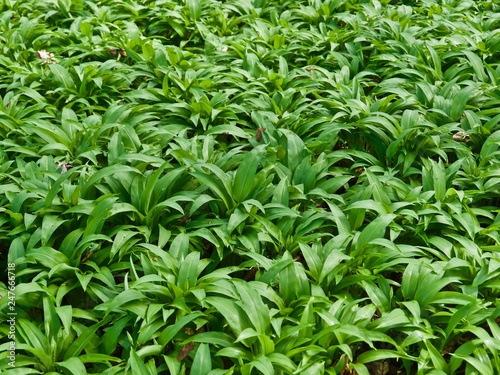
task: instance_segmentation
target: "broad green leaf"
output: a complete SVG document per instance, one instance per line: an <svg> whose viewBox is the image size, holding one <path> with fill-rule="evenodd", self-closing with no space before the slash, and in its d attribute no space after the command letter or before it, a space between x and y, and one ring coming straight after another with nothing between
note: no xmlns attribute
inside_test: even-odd
<svg viewBox="0 0 500 375"><path fill-rule="evenodd" d="M161 175L166 168L170 166L170 163L164 163L161 167L156 170L153 174L148 176L146 185L142 191L141 191L139 203L140 205L139 209L144 212L147 212L157 203L153 194L155 188ZM183 170L177 170L176 174L171 176L171 181L173 182L177 176ZM161 189L166 189L163 185Z"/></svg>
<svg viewBox="0 0 500 375"><path fill-rule="evenodd" d="M376 175L372 173L369 169L366 169L365 172L368 178L369 183L372 188L373 196L374 200L388 206L392 203L388 195L384 189L384 188Z"/></svg>
<svg viewBox="0 0 500 375"><path fill-rule="evenodd" d="M187 292L192 288L196 286L199 273L201 272L200 266L202 262L200 262L200 253L196 252L190 252L181 263L179 269L176 285L182 289Z"/></svg>
<svg viewBox="0 0 500 375"><path fill-rule="evenodd" d="M189 252L189 238L190 238L189 234L183 233L179 233L176 237L172 242L168 251L175 258L181 260L187 257Z"/></svg>
<svg viewBox="0 0 500 375"><path fill-rule="evenodd" d="M464 50L463 52L469 61L470 65L472 66L473 70L476 75L478 80L482 81L486 81L487 77L484 70L483 63L480 58L477 54L473 52L468 50Z"/></svg>
<svg viewBox="0 0 500 375"><path fill-rule="evenodd" d="M127 289L120 293L120 294L101 305L101 309L105 311L106 316L118 309L122 309L122 306L132 301L142 300L146 298L145 295L138 291L133 289Z"/></svg>
<svg viewBox="0 0 500 375"><path fill-rule="evenodd" d="M245 222L250 215L248 213L244 212L238 208L236 208L233 212L229 218L227 229L227 233L230 235L241 223Z"/></svg>
<svg viewBox="0 0 500 375"><path fill-rule="evenodd" d="M322 262L316 251L312 248L301 242L299 242L299 246L305 259L310 272L313 278L317 280L319 279L321 268L322 270Z"/></svg>
<svg viewBox="0 0 500 375"><path fill-rule="evenodd" d="M382 349L375 349L373 350L369 350L362 353L357 357L356 362L359 363L365 363L384 360L395 358L398 359L413 359L409 356L392 350Z"/></svg>
<svg viewBox="0 0 500 375"><path fill-rule="evenodd" d="M263 149L260 145L259 147L255 148L245 156L243 160L236 171L232 191L234 199L237 203L243 202L250 194L252 192L258 167L262 155Z"/></svg>
<svg viewBox="0 0 500 375"><path fill-rule="evenodd" d="M142 358L140 358L136 351L132 348L130 350L130 354L128 362L128 366L130 366L131 372L135 374L142 374L146 375L150 373L144 362Z"/></svg>
<svg viewBox="0 0 500 375"><path fill-rule="evenodd" d="M243 359L247 361L251 361L253 357L252 353L241 348L233 346L234 347L230 347L224 348L220 350L216 353L216 356L220 356L224 357L235 358L239 359L239 358Z"/></svg>
<svg viewBox="0 0 500 375"><path fill-rule="evenodd" d="M46 267L51 269L55 267L60 264L69 264L68 258L62 253L52 248L53 247L44 246L43 247L32 249L28 251L26 255L27 257L35 260Z"/></svg>
<svg viewBox="0 0 500 375"><path fill-rule="evenodd" d="M191 337L183 342L183 346L189 342L195 342L215 345L224 347L228 347L232 346L234 342L234 338L228 334L221 332L214 331L210 332L205 332L199 333Z"/></svg>
<svg viewBox="0 0 500 375"><path fill-rule="evenodd" d="M52 339L57 340L61 326L61 324L57 313L52 300L48 296L44 296L43 299L44 321L45 328L45 332L48 338Z"/></svg>
<svg viewBox="0 0 500 375"><path fill-rule="evenodd" d="M282 270L279 275L279 293L283 298L286 305L290 304L298 298L310 296L310 285L306 274L301 264L294 262Z"/></svg>
<svg viewBox="0 0 500 375"><path fill-rule="evenodd" d="M477 302L473 302L462 307L456 311L448 322L445 331L446 337L450 337L453 331L459 323L471 315L471 313L475 312L479 309Z"/></svg>
<svg viewBox="0 0 500 375"><path fill-rule="evenodd" d="M9 247L8 256L8 262L10 263L14 263L19 259L24 257L25 255L25 249L22 238L18 237L13 239Z"/></svg>
<svg viewBox="0 0 500 375"><path fill-rule="evenodd" d="M446 373L447 367L448 367L445 360L444 360L442 355L432 344L429 340L425 340L425 344L427 348L432 362L435 369L442 371Z"/></svg>
<svg viewBox="0 0 500 375"><path fill-rule="evenodd" d="M218 125L208 129L204 134L208 135L211 134L229 134L233 136L233 137L237 137L247 139L251 137L251 135L250 135L242 129L235 125Z"/></svg>
<svg viewBox="0 0 500 375"><path fill-rule="evenodd" d="M260 356L248 364L249 366L253 366L259 370L262 374L267 375L271 375L275 373L275 371L271 361L267 356Z"/></svg>
<svg viewBox="0 0 500 375"><path fill-rule="evenodd" d="M467 86L467 87L461 90L457 93L453 99L453 104L451 108L450 117L455 121L459 120L463 113L466 107L467 103L474 98L475 87L471 86Z"/></svg>
<svg viewBox="0 0 500 375"><path fill-rule="evenodd" d="M199 345L195 355L191 369L190 374L197 375L205 375L209 373L212 369L212 361L210 352L209 348L207 344L203 343Z"/></svg>
<svg viewBox="0 0 500 375"><path fill-rule="evenodd" d="M286 259L279 261L270 267L264 272L262 274L259 278L258 281L262 282L266 284L271 284L275 279L278 274L285 268L293 264L293 259Z"/></svg>
<svg viewBox="0 0 500 375"><path fill-rule="evenodd" d="M86 375L87 373L85 366L79 357L73 357L69 358L62 362L58 362L56 363L58 367L61 367L69 371L69 373L76 375Z"/></svg>
<svg viewBox="0 0 500 375"><path fill-rule="evenodd" d="M252 288L252 284L246 283L237 279L235 279L233 283L240 297L240 305L242 309L248 317L248 319L253 325L259 334L266 334L270 324L269 309L263 302L259 294Z"/></svg>
<svg viewBox="0 0 500 375"><path fill-rule="evenodd" d="M84 364L87 363L101 363L106 364L110 362L119 362L123 361L120 358L98 353L93 353L89 354L83 354L78 357Z"/></svg>
<svg viewBox="0 0 500 375"><path fill-rule="evenodd" d="M387 226L392 222L397 215L393 214L388 214L379 216L375 219L364 228L361 232L356 243L356 247L359 248L375 239L384 237L386 230Z"/></svg>
<svg viewBox="0 0 500 375"><path fill-rule="evenodd" d="M246 70L255 78L259 77L264 69L264 67L259 60L259 58L255 53L248 51L247 51L244 56L242 68Z"/></svg>
<svg viewBox="0 0 500 375"><path fill-rule="evenodd" d="M28 320L24 319L17 319L17 324L16 326L17 330L16 334L18 334L22 337L23 341L33 348L43 351L49 351L49 345L46 337L35 324Z"/></svg>
<svg viewBox="0 0 500 375"><path fill-rule="evenodd" d="M282 144L286 151L285 166L289 168L293 173L299 164L306 155L307 153L307 149L303 141L294 133L286 129L280 129L284 136L283 139Z"/></svg>
<svg viewBox="0 0 500 375"><path fill-rule="evenodd" d="M285 355L281 353L274 352L267 355L274 367L283 371L287 373L293 373L296 369L297 367L295 363L289 358Z"/></svg>
<svg viewBox="0 0 500 375"><path fill-rule="evenodd" d="M236 337L239 336L242 331L247 328L252 328L253 324L249 321L247 316L239 305L235 301L220 297L207 297L205 301L209 304L215 307L218 313L222 315L227 322L233 333Z"/></svg>
<svg viewBox="0 0 500 375"><path fill-rule="evenodd" d="M101 321L85 329L71 345L67 350L64 356L64 362L70 358L74 357L78 357L80 354L90 342L92 340L95 338L96 333L99 328L109 323L111 319L110 317L106 317Z"/></svg>
<svg viewBox="0 0 500 375"><path fill-rule="evenodd" d="M67 89L75 89L75 85L73 80L70 74L66 68L58 64L50 64L48 65L53 75L55 81L61 85L63 87Z"/></svg>
<svg viewBox="0 0 500 375"><path fill-rule="evenodd" d="M199 172L191 172L191 175L200 181L204 185L211 189L216 195L224 204L228 210L232 208L234 201L231 194L231 190L226 189L226 187L222 181L217 180L217 176L205 173Z"/></svg>
<svg viewBox="0 0 500 375"><path fill-rule="evenodd" d="M114 324L106 329L106 332L101 336L102 344L104 349L104 353L108 355L112 353L116 348L120 335L122 331L129 323L132 318L133 317L129 315L122 318L114 322Z"/></svg>
<svg viewBox="0 0 500 375"><path fill-rule="evenodd" d="M43 217L41 229L41 242L42 246L46 246L48 243L48 241L52 239L54 235L54 233L60 226L66 222L66 220L62 220L58 217L54 215L47 215Z"/></svg>
<svg viewBox="0 0 500 375"><path fill-rule="evenodd" d="M202 312L197 311L190 314L184 316L177 320L175 324L167 326L162 332L158 340L159 343L164 346L168 344L177 334L177 333L189 323L194 320L204 315Z"/></svg>
<svg viewBox="0 0 500 375"><path fill-rule="evenodd" d="M65 173L64 173L53 183L51 188L45 199L45 206L48 207L53 204L53 201L56 196L59 192L60 188L64 181L68 180L71 176L77 172L78 172L79 168L75 167L70 169Z"/></svg>
<svg viewBox="0 0 500 375"><path fill-rule="evenodd" d="M119 173L127 172L139 174L142 173L138 169L123 165L112 165L103 168L96 172L87 180L83 186L82 191L82 195L91 187L95 186L99 182L100 182L109 176L113 176L115 173Z"/></svg>
<svg viewBox="0 0 500 375"><path fill-rule="evenodd" d="M116 197L107 197L103 196L95 207L90 214L87 220L87 225L85 229L84 236L89 236L100 232L104 224L108 217L111 210L117 199Z"/></svg>

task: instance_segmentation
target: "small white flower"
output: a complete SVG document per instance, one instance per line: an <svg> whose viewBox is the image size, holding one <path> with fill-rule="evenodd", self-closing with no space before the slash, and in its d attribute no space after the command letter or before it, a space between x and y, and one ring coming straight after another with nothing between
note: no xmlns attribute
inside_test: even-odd
<svg viewBox="0 0 500 375"><path fill-rule="evenodd" d="M54 57L54 53L49 52L45 50L39 50L37 53L38 58L43 60L41 63L41 65L48 64L53 64L57 63L57 59Z"/></svg>
<svg viewBox="0 0 500 375"><path fill-rule="evenodd" d="M464 142L466 143L470 141L470 136L464 132L463 131L459 131L453 135L453 140L457 142Z"/></svg>
<svg viewBox="0 0 500 375"><path fill-rule="evenodd" d="M63 174L67 172L69 168L70 169L73 168L73 165L70 164L65 162L57 162L58 167L62 168L61 169L61 174Z"/></svg>

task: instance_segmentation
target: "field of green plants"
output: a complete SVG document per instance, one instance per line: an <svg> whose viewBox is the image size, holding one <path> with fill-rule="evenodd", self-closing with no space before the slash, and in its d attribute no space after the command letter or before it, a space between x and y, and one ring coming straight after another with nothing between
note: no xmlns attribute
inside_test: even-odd
<svg viewBox="0 0 500 375"><path fill-rule="evenodd" d="M460 374L494 375L500 373L500 4L499 0L414 0L1 0L0 7L0 372L9 375L47 374L334 375Z"/></svg>

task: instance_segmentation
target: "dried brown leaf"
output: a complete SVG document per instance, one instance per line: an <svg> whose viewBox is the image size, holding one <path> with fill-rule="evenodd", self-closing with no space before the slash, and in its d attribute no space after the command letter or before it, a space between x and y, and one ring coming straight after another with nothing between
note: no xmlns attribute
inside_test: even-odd
<svg viewBox="0 0 500 375"><path fill-rule="evenodd" d="M194 342L190 342L182 347L177 358L180 362L181 361L187 357L189 353L193 350L195 345Z"/></svg>

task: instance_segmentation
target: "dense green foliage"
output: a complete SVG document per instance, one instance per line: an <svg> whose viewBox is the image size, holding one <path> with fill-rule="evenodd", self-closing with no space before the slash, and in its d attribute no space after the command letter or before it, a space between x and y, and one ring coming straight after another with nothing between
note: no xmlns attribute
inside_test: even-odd
<svg viewBox="0 0 500 375"><path fill-rule="evenodd" d="M377 375L410 374L500 374L500 110L500 5L498 1L228 0L2 0L0 4L0 291L0 372L7 374L310 374ZM7 264L15 264L16 366L9 365Z"/></svg>

